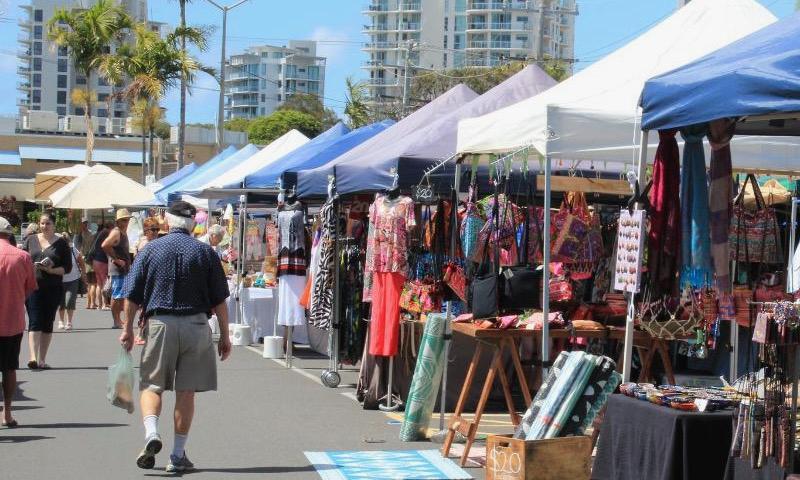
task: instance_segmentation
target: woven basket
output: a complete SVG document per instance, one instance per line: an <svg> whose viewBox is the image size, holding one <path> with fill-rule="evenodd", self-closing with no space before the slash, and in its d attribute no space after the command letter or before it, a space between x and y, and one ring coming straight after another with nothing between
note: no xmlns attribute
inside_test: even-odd
<svg viewBox="0 0 800 480"><path fill-rule="evenodd" d="M655 338L667 340L672 340L686 338L694 334L694 330L700 326L704 319L704 309L696 308L694 304L688 305L681 305L676 311L671 312L662 304L656 308L652 306L640 308L641 315L639 324L641 328ZM688 315L684 314L688 311Z"/></svg>

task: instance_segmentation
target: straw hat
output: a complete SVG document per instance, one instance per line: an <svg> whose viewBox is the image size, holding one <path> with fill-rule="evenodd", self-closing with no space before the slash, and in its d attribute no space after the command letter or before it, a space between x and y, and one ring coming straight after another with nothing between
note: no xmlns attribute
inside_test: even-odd
<svg viewBox="0 0 800 480"><path fill-rule="evenodd" d="M132 216L129 211L125 208L121 208L116 211L116 215L115 220L117 221L121 220L130 219Z"/></svg>

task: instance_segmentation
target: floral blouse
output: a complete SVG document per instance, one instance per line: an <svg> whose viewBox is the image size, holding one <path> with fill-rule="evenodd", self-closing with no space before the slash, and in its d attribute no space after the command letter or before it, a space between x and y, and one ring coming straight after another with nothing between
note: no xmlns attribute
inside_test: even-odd
<svg viewBox="0 0 800 480"><path fill-rule="evenodd" d="M401 273L404 277L408 275L407 253L408 249L408 230L416 225L414 213L414 202L410 197L400 196L395 199L390 199L382 194L377 194L376 199L370 207L369 214L369 227L367 241L365 272L367 272L364 289L364 301L371 301L372 272L388 272Z"/></svg>

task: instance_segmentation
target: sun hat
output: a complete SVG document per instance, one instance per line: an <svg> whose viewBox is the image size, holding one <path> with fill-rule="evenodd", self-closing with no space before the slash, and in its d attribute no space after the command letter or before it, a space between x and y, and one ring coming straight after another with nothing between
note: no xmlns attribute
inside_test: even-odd
<svg viewBox="0 0 800 480"><path fill-rule="evenodd" d="M0 234L5 234L12 235L13 233L13 229L9 221L3 217L0 217Z"/></svg>
<svg viewBox="0 0 800 480"><path fill-rule="evenodd" d="M191 204L185 201L181 200L173 203L169 208L167 212L173 215L185 218L192 218L197 214L197 209Z"/></svg>
<svg viewBox="0 0 800 480"><path fill-rule="evenodd" d="M125 208L120 208L122 209L117 209L116 214L115 220L117 221L121 220L130 219L132 216L129 211Z"/></svg>

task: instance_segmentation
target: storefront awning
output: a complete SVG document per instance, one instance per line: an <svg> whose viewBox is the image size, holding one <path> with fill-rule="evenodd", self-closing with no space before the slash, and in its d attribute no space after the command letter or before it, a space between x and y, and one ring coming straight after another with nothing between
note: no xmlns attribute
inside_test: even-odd
<svg viewBox="0 0 800 480"><path fill-rule="evenodd" d="M33 145L19 145L19 158L31 159L69 161L80 162L85 161L85 148L75 147L64 147ZM95 148L93 151L93 162L100 163L135 164L141 165L142 161L142 155L141 151L132 150L108 149Z"/></svg>

